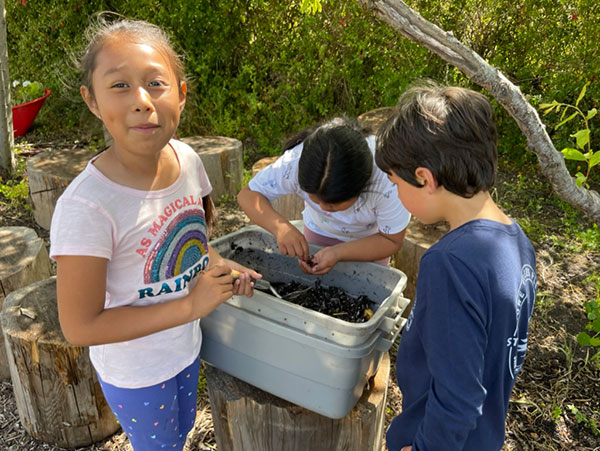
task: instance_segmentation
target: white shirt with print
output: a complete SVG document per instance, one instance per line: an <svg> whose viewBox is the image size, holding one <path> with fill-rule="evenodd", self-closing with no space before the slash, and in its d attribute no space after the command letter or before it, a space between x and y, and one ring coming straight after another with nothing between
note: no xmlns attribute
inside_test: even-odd
<svg viewBox="0 0 600 451"><path fill-rule="evenodd" d="M50 236L52 258L65 255L78 255L100 257L108 260L105 304L106 309L124 306L142 306L164 302L185 296L196 283L196 279L208 264L208 241L205 216L202 200L212 189L199 156L188 145L172 139L170 143L180 163L180 175L173 185L161 190L142 191L117 184L106 177L94 166L92 159L82 173L75 178L58 200L52 221ZM150 386L171 378L193 362L199 353L202 338L198 320L143 337L127 341L90 347L90 359L103 380L118 387L135 388Z"/></svg>
<svg viewBox="0 0 600 451"><path fill-rule="evenodd" d="M384 172L379 169L374 161L372 174L368 184L354 204L346 210L337 212L325 212L300 188L298 180L298 165L303 147L303 142L293 148L288 150L274 162L260 171L249 183L250 189L263 195L270 201L287 194L296 194L304 200L303 221L305 227L318 234L346 242L370 236L380 231L386 234L399 233L407 227L411 216L397 196L397 191ZM375 136L370 136L366 139L373 156L375 151Z"/></svg>

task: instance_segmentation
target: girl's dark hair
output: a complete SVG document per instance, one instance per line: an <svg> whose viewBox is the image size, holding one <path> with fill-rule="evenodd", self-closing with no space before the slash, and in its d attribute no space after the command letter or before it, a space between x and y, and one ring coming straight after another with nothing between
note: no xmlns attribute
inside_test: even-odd
<svg viewBox="0 0 600 451"><path fill-rule="evenodd" d="M430 169L439 184L449 191L464 198L469 198L483 190L489 190L494 184L497 166L497 136L491 104L485 96L469 89L457 87L445 87L430 83L408 89L400 98L392 115L378 132L377 148L375 161L379 168L387 173L391 170L402 179L418 188L422 185L415 179L415 170L419 167Z"/></svg>
<svg viewBox="0 0 600 451"><path fill-rule="evenodd" d="M298 180L301 189L309 194L313 194L324 202L333 204L343 202L359 196L370 180L373 168L373 156L365 138L364 130L360 126L358 121L352 121L346 118L335 118L313 129L307 129L286 142L285 151L303 141L303 147L298 169Z"/></svg>

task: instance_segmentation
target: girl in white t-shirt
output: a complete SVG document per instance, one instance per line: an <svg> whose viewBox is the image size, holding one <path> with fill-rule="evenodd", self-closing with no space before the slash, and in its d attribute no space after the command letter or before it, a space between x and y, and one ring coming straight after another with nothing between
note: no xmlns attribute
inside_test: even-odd
<svg viewBox="0 0 600 451"><path fill-rule="evenodd" d="M410 215L397 197L395 187L374 163L375 136L366 136L356 122L343 118L336 118L320 126L303 132L286 142L283 155L270 165L260 171L238 195L238 202L250 219L274 235L281 254L299 258L299 266L307 273L317 275L329 272L338 261L373 261L383 264L389 263L389 257L399 250L403 242ZM296 194L304 200L303 221L303 233L273 209L270 202L285 194ZM309 255L308 242L325 247L312 256Z"/></svg>
<svg viewBox="0 0 600 451"><path fill-rule="evenodd" d="M111 146L90 161L84 171L74 179L57 203L51 226L51 256L57 261L57 289L60 324L65 337L73 344L90 347L90 355L105 396L136 451L181 450L194 423L201 342L200 318L208 314L234 294L252 295L251 277L261 277L256 272L223 258L208 245L208 234L213 210L209 195L211 187L200 158L189 146L173 139L185 101L187 89L182 64L163 31L147 22L122 20L110 24L101 20L82 57L81 67L85 78L81 93L90 110L101 120L113 138ZM236 280L230 275L232 268L244 273Z"/></svg>

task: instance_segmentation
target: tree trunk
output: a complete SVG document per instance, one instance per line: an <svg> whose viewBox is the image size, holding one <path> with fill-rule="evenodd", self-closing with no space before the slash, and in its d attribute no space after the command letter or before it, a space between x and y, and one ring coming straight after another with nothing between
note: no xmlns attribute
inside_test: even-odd
<svg viewBox="0 0 600 451"><path fill-rule="evenodd" d="M1 320L6 346L17 407L22 426L34 438L66 448L72 448L91 444L113 434L119 426L103 395L95 372L89 360L86 348L69 345L62 334L58 319L56 293L56 277L51 277L13 292L5 299Z"/></svg>
<svg viewBox="0 0 600 451"><path fill-rule="evenodd" d="M543 174L548 178L558 196L581 210L596 222L600 223L600 196L597 192L576 186L566 167L562 154L556 150L537 112L524 97L519 88L510 82L500 71L483 60L477 53L457 40L451 32L447 32L426 20L400 0L360 0L363 5L373 10L377 16L386 22L404 36L427 48L463 72L475 83L489 91L517 122L528 142L528 148L536 154Z"/></svg>
<svg viewBox="0 0 600 451"><path fill-rule="evenodd" d="M382 447L383 428L385 415L387 390L390 372L390 359L387 353L382 357L376 374L369 381L356 405L343 419L331 419L290 403L247 384L211 366L207 366L205 373L209 393L216 440L219 451L330 451L334 450L357 451L380 451Z"/></svg>
<svg viewBox="0 0 600 451"><path fill-rule="evenodd" d="M14 158L12 150L14 146L14 140L12 120L12 113L10 93L10 81L8 63L8 51L6 31L6 13L4 0L0 0L0 168L1 172L11 174L14 169Z"/></svg>

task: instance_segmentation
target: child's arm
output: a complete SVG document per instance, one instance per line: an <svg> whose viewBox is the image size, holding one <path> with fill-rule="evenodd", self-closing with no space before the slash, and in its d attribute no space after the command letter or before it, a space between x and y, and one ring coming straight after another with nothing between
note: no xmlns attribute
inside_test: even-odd
<svg viewBox="0 0 600 451"><path fill-rule="evenodd" d="M258 225L273 234L277 240L277 244L282 255L288 255L291 257L298 257L303 260L307 260L309 256L309 251L308 244L302 233L285 218L274 210L268 199L263 195L250 189L247 185L238 194L237 199L240 206L251 220Z"/></svg>
<svg viewBox="0 0 600 451"><path fill-rule="evenodd" d="M346 242L323 248L314 255L311 260L312 267L307 263L303 261L298 261L304 272L317 275L328 273L339 261L374 261L389 257L398 251L402 246L405 237L406 229L396 234L386 234L379 232L373 235L353 241Z"/></svg>
<svg viewBox="0 0 600 451"><path fill-rule="evenodd" d="M234 294L252 295L248 276L236 282L230 274L231 268L227 266L215 266L198 276L198 281L187 296L166 302L144 306L128 306L104 309L108 259L85 256L57 256L57 290L59 319L63 333L68 341L75 345L86 346L131 340L186 323L205 316Z"/></svg>

